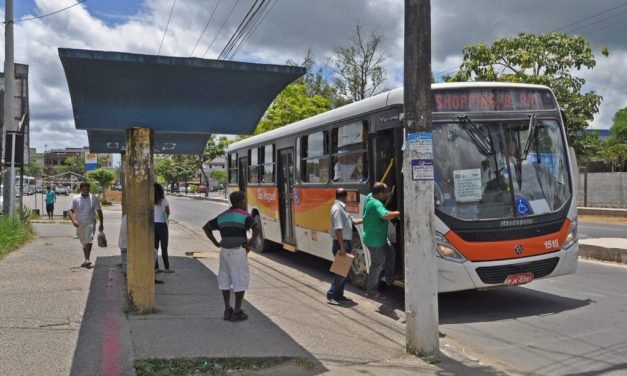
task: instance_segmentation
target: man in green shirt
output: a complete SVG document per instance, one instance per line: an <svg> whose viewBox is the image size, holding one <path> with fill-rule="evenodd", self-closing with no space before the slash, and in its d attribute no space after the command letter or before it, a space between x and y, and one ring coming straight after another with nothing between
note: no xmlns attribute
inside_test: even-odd
<svg viewBox="0 0 627 376"><path fill-rule="evenodd" d="M372 191L366 198L363 211L363 231L362 238L363 242L369 249L371 261L366 289L366 294L375 298L381 299L385 298L378 291L378 284L381 272L385 263L386 284L391 285L394 277L394 251L387 237L388 231L388 221L399 216L400 211L388 211L385 207L384 203L390 193L386 184L378 182L373 185Z"/></svg>

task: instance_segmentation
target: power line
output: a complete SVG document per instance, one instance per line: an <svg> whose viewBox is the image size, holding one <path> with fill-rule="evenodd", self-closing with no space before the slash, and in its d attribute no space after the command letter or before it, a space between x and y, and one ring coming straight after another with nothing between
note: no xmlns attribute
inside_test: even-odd
<svg viewBox="0 0 627 376"><path fill-rule="evenodd" d="M566 33L571 34L578 30L584 29L590 26L618 17L623 14L627 13L627 9L623 11L619 12L610 16L592 22L576 27L572 30L566 31Z"/></svg>
<svg viewBox="0 0 627 376"><path fill-rule="evenodd" d="M226 18L215 36L203 55L203 58L208 53L210 49L222 30L228 20L232 14L235 8L238 4L240 1L241 0L237 0L233 6L230 12Z"/></svg>
<svg viewBox="0 0 627 376"><path fill-rule="evenodd" d="M246 27L250 21L250 19L253 17L249 18L249 17L252 11L254 10L254 15L258 11L257 4L260 0L254 0L254 2L250 8L247 12L242 20L231 37L230 37L222 51L220 53L218 57L219 60L222 56L225 50L229 47L233 40L238 34L242 28L245 23L247 25L243 27ZM266 0L262 0L262 5L264 1Z"/></svg>
<svg viewBox="0 0 627 376"><path fill-rule="evenodd" d="M204 34L209 25L212 20L214 15L217 8L221 2L221 0L218 0L216 5L211 13L209 20L208 20L203 29L191 53L190 52L190 56L193 56L193 54Z"/></svg>
<svg viewBox="0 0 627 376"><path fill-rule="evenodd" d="M164 32L159 48L157 56L158 55L160 55L160 51L161 49L166 35L169 25L172 15L176 2L176 0L174 0L173 3L166 26Z"/></svg>
<svg viewBox="0 0 627 376"><path fill-rule="evenodd" d="M230 59L233 59L237 54L240 50L242 46L246 43L250 36L255 32L259 25L263 22L265 18L272 10L278 1L279 0L274 0L274 1L267 11L263 15L259 21L254 25L251 31L247 34L231 56Z"/></svg>
<svg viewBox="0 0 627 376"><path fill-rule="evenodd" d="M18 23L26 21L34 20L44 18L49 16L54 15L74 7L83 3L87 1L88 0L79 0L77 3L50 13L39 16L17 20L13 20L13 24ZM2 23L3 25L7 22L3 21Z"/></svg>
<svg viewBox="0 0 627 376"><path fill-rule="evenodd" d="M627 18L604 26L587 32L587 34L592 34L592 33L600 31L616 25L625 22L627 22Z"/></svg>
<svg viewBox="0 0 627 376"><path fill-rule="evenodd" d="M233 34L220 53L217 59L223 59L232 51L235 46L241 39L244 34L250 27L253 23L253 20L259 15L262 8L264 9L269 4L267 0L262 0L259 4L259 0L255 0L255 1L246 14Z"/></svg>
<svg viewBox="0 0 627 376"><path fill-rule="evenodd" d="M572 26L580 23L589 19L593 18L602 14L604 14L613 10L624 6L627 5L627 2L624 3L619 5L602 11L576 21L561 27L552 31L552 32L556 32L564 29L570 26Z"/></svg>

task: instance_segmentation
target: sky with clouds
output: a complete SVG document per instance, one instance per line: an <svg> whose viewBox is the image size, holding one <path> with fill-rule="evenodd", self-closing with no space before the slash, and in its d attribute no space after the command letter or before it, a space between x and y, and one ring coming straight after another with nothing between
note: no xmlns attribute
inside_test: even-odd
<svg viewBox="0 0 627 376"><path fill-rule="evenodd" d="M432 68L437 78L444 73L453 73L461 62L461 51L466 44L489 43L499 38L513 36L520 32L540 33L556 30L585 36L592 44L597 60L596 69L576 73L587 80L585 90L595 90L605 98L591 128L610 128L614 113L627 105L627 2L616 0L524 0L447 0L432 2ZM15 23L15 61L30 65L31 145L42 151L45 144L49 148L80 147L87 144L86 132L75 130L67 85L56 48L61 47L154 54L158 51L174 0L89 0L68 10L49 17ZM277 0L274 6L233 60L281 64L289 60L301 61L307 50L311 49L320 64L328 60L334 47L346 41L352 28L358 22L368 30L384 34L383 49L389 57L385 63L388 74L387 87L401 86L403 76L403 0ZM216 58L255 0L176 0L161 51L161 55L188 56ZM76 3L76 0L14 0L16 21L53 12ZM604 45L610 49L610 57L603 57L599 51ZM201 33L215 7L213 18L200 39ZM0 59L4 59L4 40L1 40ZM3 0L0 15L4 20Z"/></svg>

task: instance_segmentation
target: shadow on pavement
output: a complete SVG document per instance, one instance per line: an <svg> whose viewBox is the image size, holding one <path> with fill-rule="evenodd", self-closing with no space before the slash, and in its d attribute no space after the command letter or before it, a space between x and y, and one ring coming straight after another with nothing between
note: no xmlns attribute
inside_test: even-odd
<svg viewBox="0 0 627 376"><path fill-rule="evenodd" d="M440 324L451 324L495 321L533 316L555 314L565 311L577 309L588 305L594 302L589 299L581 300L564 297L523 287L506 287L482 291L474 290L439 294Z"/></svg>
<svg viewBox="0 0 627 376"><path fill-rule="evenodd" d="M157 275L165 283L156 286L156 303L157 313L148 315L123 314L125 286L118 257L100 257L96 259L87 303L73 360L71 375L89 375L102 374L104 370L118 366L122 374L129 374L133 360L152 358L199 357L271 357L279 356L305 358L314 366L309 370L303 369L303 374L316 374L326 369L313 356L257 309L247 302L243 306L250 318L243 322L231 322L223 320L223 302L221 293L217 288L217 277L198 260L186 257L170 257L172 264L176 266L175 273Z"/></svg>

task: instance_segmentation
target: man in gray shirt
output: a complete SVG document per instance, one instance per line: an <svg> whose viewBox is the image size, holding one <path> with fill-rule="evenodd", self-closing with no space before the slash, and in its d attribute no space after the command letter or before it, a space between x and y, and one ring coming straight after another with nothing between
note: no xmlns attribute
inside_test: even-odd
<svg viewBox="0 0 627 376"><path fill-rule="evenodd" d="M90 255L92 247L96 223L96 212L100 221L99 229L100 233L104 230L103 221L103 215L98 198L90 193L90 185L87 181L80 184L80 195L76 195L72 200L69 212L72 223L77 229L77 235L83 247L85 261L80 267L91 268Z"/></svg>
<svg viewBox="0 0 627 376"><path fill-rule="evenodd" d="M336 189L336 200L331 209L330 222L330 234L333 240L332 246L332 250L334 257L339 253L340 257L351 252L351 244L353 233L353 224L360 224L363 220L354 218L346 211L346 204L348 196L348 192L342 188ZM344 290L346 278L340 275L334 275L330 288L327 292L327 299L329 303L334 304L345 301L350 301L350 299L344 296Z"/></svg>

